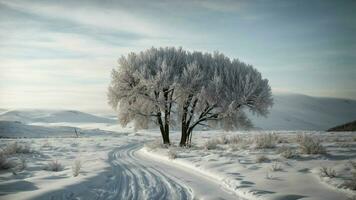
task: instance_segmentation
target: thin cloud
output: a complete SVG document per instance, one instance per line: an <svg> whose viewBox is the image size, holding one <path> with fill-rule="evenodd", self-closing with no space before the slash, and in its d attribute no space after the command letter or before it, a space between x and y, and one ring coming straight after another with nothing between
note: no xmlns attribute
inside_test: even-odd
<svg viewBox="0 0 356 200"><path fill-rule="evenodd" d="M73 7L67 4L52 3L48 2L24 1L9 1L1 3L12 8L13 9L33 14L34 15L38 15L45 18L60 19L85 25L94 26L98 28L103 28L111 30L130 32L148 35L149 36L157 36L162 35L157 26L148 22L143 18L138 16L138 17L134 15L128 11L118 8L112 9L107 8L93 7L89 5L83 5L79 7Z"/></svg>

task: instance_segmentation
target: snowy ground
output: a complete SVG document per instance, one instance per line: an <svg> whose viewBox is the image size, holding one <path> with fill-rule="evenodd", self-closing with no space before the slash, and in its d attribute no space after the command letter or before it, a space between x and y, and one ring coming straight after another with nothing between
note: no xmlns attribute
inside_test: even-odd
<svg viewBox="0 0 356 200"><path fill-rule="evenodd" d="M82 136L78 138L72 137L9 139L0 139L1 149L11 149L16 144L18 152L8 153L7 160L15 166L10 169L0 171L0 199L191 199L195 198L202 199L239 199L232 192L223 187L215 180L187 171L182 170L173 166L147 158L136 153L143 147L143 143L156 139L157 132L136 133L132 132L117 132L113 134L94 136ZM50 162L57 161L64 167L55 172L47 169ZM73 167L79 159L82 165L78 176L73 176ZM25 166L21 163L25 159Z"/></svg>
<svg viewBox="0 0 356 200"><path fill-rule="evenodd" d="M52 116L50 121L30 120L26 122L1 122L7 124L0 126L0 135L8 137L10 133L19 133L17 137L29 136L33 138L0 138L0 147L4 150L0 160L3 168L3 158L7 158L7 164L11 164L13 168L0 170L0 199L194 199L294 199L346 199L356 196L355 190L346 189L352 179L352 174L356 169L356 133L337 133L289 131L272 132L268 131L233 132L209 131L194 132L192 148L178 148L179 131L171 133L173 145L167 149L155 141L160 139L157 130L135 131L129 128L123 129L114 123L93 123L92 121L78 120L74 123L63 120L56 123ZM326 152L310 155L303 153L300 143L303 134L309 136L316 141L320 141ZM47 165L56 161L61 164L58 171L51 171ZM81 166L78 176L74 176L75 166L80 162ZM81 137L75 138L74 128L81 133ZM325 167L328 176L321 172L321 167ZM47 138L42 138L46 131L50 133ZM95 119L89 115L90 120Z"/></svg>
<svg viewBox="0 0 356 200"><path fill-rule="evenodd" d="M172 163L173 165L199 172L219 181L222 185L231 190L241 197L248 199L330 199L342 199L355 198L356 191L348 188L348 184L352 178L352 174L356 169L356 137L355 133L298 132L268 132L264 131L254 132L243 132L225 133L221 131L215 132L201 132L195 133L193 146L189 149L176 147L162 148L153 143L140 150L140 153L158 160ZM303 134L320 141L321 145L325 147L326 153L311 155L303 154L297 140ZM271 137L275 143L266 148L258 148L256 138ZM329 175L322 172L324 166ZM355 176L352 184L355 185Z"/></svg>

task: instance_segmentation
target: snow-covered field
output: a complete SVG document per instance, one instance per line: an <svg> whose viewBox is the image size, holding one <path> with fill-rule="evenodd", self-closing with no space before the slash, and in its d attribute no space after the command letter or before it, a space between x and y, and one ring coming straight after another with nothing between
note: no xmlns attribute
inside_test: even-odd
<svg viewBox="0 0 356 200"><path fill-rule="evenodd" d="M256 132L235 132L231 133L201 132L195 133L193 145L190 149L177 147L163 148L154 143L145 146L139 153L164 162L170 162L174 165L201 173L207 176L220 181L223 186L233 191L238 195L247 199L347 199L355 196L356 192L354 189L356 178L353 174L356 170L356 133L301 132L277 132L260 131ZM301 147L304 143L308 147L310 137L315 142L320 142L320 153L310 154ZM316 149L316 143L312 143L309 149Z"/></svg>
<svg viewBox="0 0 356 200"><path fill-rule="evenodd" d="M69 112L72 122L66 118L67 112L61 112L59 116L57 111L34 116L32 112L25 114L21 112L9 115L19 122L4 121L0 123L0 136L7 137L0 139L1 154L0 187L0 199L194 199L331 199L342 199L355 198L356 174L352 175L356 170L356 132L335 133L304 131L250 131L246 132L202 131L194 132L192 148L178 148L179 130L171 133L173 145L167 148L159 144L159 132L155 130L135 131L129 127L124 129L110 120L106 121L101 117L99 123L92 122L94 118L90 115ZM11 120L3 116L2 120ZM79 134L79 138L75 133L75 129Z"/></svg>

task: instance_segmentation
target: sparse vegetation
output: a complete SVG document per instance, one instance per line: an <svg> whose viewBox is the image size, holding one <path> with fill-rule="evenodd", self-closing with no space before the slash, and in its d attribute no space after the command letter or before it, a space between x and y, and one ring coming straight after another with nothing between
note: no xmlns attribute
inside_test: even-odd
<svg viewBox="0 0 356 200"><path fill-rule="evenodd" d="M168 146L163 144L162 143L162 142L158 140L156 140L154 141L145 143L145 147L149 150L154 150L158 148L165 148Z"/></svg>
<svg viewBox="0 0 356 200"><path fill-rule="evenodd" d="M324 146L322 144L320 139L303 134L304 135L298 135L297 140L300 146L300 149L301 153L306 154L326 154L326 150Z"/></svg>
<svg viewBox="0 0 356 200"><path fill-rule="evenodd" d="M73 164L72 167L72 173L74 177L77 177L79 175L81 167L82 167L82 163L81 160L77 159L76 159Z"/></svg>
<svg viewBox="0 0 356 200"><path fill-rule="evenodd" d="M229 137L228 138L228 144L238 144L243 142L243 139L238 135L234 135Z"/></svg>
<svg viewBox="0 0 356 200"><path fill-rule="evenodd" d="M61 171L65 168L64 167L58 160L54 160L49 162L48 163L45 167L45 170L50 171L59 172L57 171Z"/></svg>
<svg viewBox="0 0 356 200"><path fill-rule="evenodd" d="M241 149L243 144L244 146L244 141L240 136L236 135L231 135L233 136L222 136L217 138L213 138L206 141L203 145L204 149L209 150L218 148L217 147L217 145L224 145L229 144L231 150L232 149L234 151L240 148L239 147L238 145L241 145Z"/></svg>
<svg viewBox="0 0 356 200"><path fill-rule="evenodd" d="M278 150L278 152L282 157L287 159L294 158L297 156L297 152L293 149L291 147L287 147L283 146L284 147L280 147Z"/></svg>
<svg viewBox="0 0 356 200"><path fill-rule="evenodd" d="M264 134L256 135L254 139L254 144L255 149L275 148L277 140L278 140L278 136L276 134L268 133L269 134Z"/></svg>
<svg viewBox="0 0 356 200"><path fill-rule="evenodd" d="M14 142L7 144L3 150L2 150L4 154L10 155L17 154L25 154L32 153L33 151L28 143L23 143L21 144L17 142Z"/></svg>
<svg viewBox="0 0 356 200"><path fill-rule="evenodd" d="M270 168L271 171L282 171L283 169L281 164L277 162L273 162Z"/></svg>
<svg viewBox="0 0 356 200"><path fill-rule="evenodd" d="M217 144L228 144L229 142L229 137L225 136L221 136L221 137L216 138L217 142Z"/></svg>
<svg viewBox="0 0 356 200"><path fill-rule="evenodd" d="M221 140L220 142L219 139L210 139L206 141L203 145L203 146L205 150L209 150L216 149L218 144L220 144Z"/></svg>
<svg viewBox="0 0 356 200"><path fill-rule="evenodd" d="M177 152L175 150L171 149L168 151L168 158L171 159L176 159L177 157Z"/></svg>
<svg viewBox="0 0 356 200"><path fill-rule="evenodd" d="M10 161L9 160L6 155L2 152L0 152L0 170L11 169L9 168L13 167L13 163Z"/></svg>
<svg viewBox="0 0 356 200"><path fill-rule="evenodd" d="M260 155L256 157L256 163L261 163L268 162L271 160L267 157L268 156Z"/></svg>
<svg viewBox="0 0 356 200"><path fill-rule="evenodd" d="M335 178L336 176L336 172L333 168L329 167L321 167L320 170L320 176L323 177Z"/></svg>

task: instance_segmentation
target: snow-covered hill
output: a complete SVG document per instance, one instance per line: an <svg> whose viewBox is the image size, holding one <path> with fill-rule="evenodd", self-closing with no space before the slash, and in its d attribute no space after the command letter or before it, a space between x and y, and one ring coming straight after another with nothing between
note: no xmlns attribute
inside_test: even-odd
<svg viewBox="0 0 356 200"><path fill-rule="evenodd" d="M114 132L97 129L83 129L75 127L65 126L51 126L49 127L45 126L29 125L16 121L0 121L0 137L11 138L20 138L24 137L28 138L61 137L77 137L76 132L81 136L96 136L101 135L111 134Z"/></svg>
<svg viewBox="0 0 356 200"><path fill-rule="evenodd" d="M5 112L0 115L0 121L17 121L25 123L38 123L36 122L45 123L59 123L63 122L80 123L115 123L115 120L86 113L78 111L68 110L60 110L62 111L54 110L42 110L33 109L29 110L13 110Z"/></svg>
<svg viewBox="0 0 356 200"><path fill-rule="evenodd" d="M352 121L356 120L356 101L352 100L333 98L328 98L314 97L297 94L276 94L274 97L274 104L267 118L262 117L250 116L256 128L271 130L326 130L332 127ZM98 116L78 111L64 110L60 111L46 110L33 110L11 110L0 113L0 121L19 121L26 124L44 125L48 123L55 123L55 125L67 125L71 126L75 123L83 123L87 124L94 123L101 123L106 126L110 126L117 123L113 116Z"/></svg>
<svg viewBox="0 0 356 200"><path fill-rule="evenodd" d="M356 101L352 100L333 98L314 97L297 94L279 94L274 96L274 105L267 118L251 116L251 118L255 126L262 129L273 130L326 130L337 125L352 121L356 119Z"/></svg>

